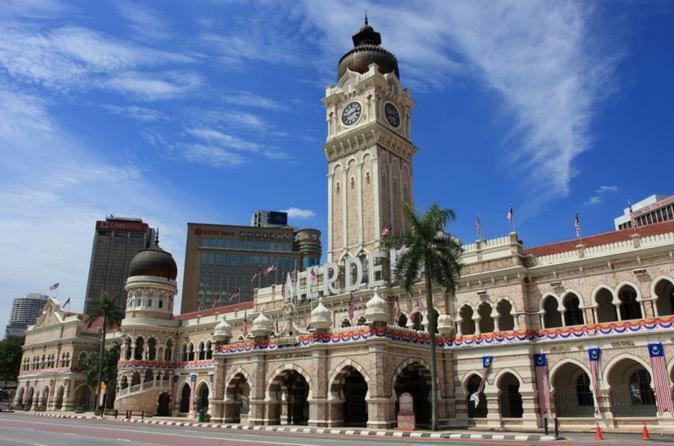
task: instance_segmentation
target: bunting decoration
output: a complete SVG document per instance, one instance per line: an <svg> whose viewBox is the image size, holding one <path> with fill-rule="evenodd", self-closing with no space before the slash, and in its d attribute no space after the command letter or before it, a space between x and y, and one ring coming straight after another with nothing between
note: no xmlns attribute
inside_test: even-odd
<svg viewBox="0 0 674 446"><path fill-rule="evenodd" d="M654 390L655 390L658 413L663 414L667 411L674 416L674 406L671 395L663 345L660 343L649 343L648 348L653 374Z"/></svg>
<svg viewBox="0 0 674 446"><path fill-rule="evenodd" d="M548 418L552 416L551 406L550 389L548 375L547 359L545 354L534 354L533 356L538 388L539 412L542 416L547 414Z"/></svg>

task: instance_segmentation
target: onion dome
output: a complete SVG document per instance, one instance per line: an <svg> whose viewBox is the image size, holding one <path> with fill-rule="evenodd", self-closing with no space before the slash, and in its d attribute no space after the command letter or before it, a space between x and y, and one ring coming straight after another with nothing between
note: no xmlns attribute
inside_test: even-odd
<svg viewBox="0 0 674 446"><path fill-rule="evenodd" d="M272 321L261 311L257 318L253 320L251 332L253 336L267 336L273 331L272 326Z"/></svg>
<svg viewBox="0 0 674 446"><path fill-rule="evenodd" d="M158 232L153 245L153 246L136 254L129 264L128 277L137 276L147 276L158 277L175 280L177 276L177 265L171 254L159 247Z"/></svg>
<svg viewBox="0 0 674 446"><path fill-rule="evenodd" d="M439 333L443 336L451 336L455 329L454 319L449 315L442 315L438 317L438 323L437 328Z"/></svg>
<svg viewBox="0 0 674 446"><path fill-rule="evenodd" d="M378 290L375 290L372 297L366 304L365 316L368 322L372 323L377 322L388 322L389 318L389 306L387 302L379 295Z"/></svg>
<svg viewBox="0 0 674 446"><path fill-rule="evenodd" d="M311 326L317 329L329 329L332 324L331 312L323 304L320 300L318 304L311 312L311 316L310 321Z"/></svg>
<svg viewBox="0 0 674 446"><path fill-rule="evenodd" d="M369 70L369 65L373 63L377 64L380 73L384 74L393 72L400 79L397 59L393 54L380 46L381 42L381 35L369 26L366 14L364 25L356 34L352 36L354 48L349 51L340 59L338 67L337 80L338 82L348 69L362 74Z"/></svg>
<svg viewBox="0 0 674 446"><path fill-rule="evenodd" d="M232 328L230 324L224 319L215 326L213 334L215 341L225 341L232 337Z"/></svg>

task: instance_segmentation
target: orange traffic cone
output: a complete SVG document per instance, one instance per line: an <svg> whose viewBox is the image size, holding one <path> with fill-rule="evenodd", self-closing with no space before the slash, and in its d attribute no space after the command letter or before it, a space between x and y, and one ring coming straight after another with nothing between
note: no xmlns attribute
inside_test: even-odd
<svg viewBox="0 0 674 446"><path fill-rule="evenodd" d="M596 424L595 433L595 440L604 440L603 434L600 427L598 423Z"/></svg>
<svg viewBox="0 0 674 446"><path fill-rule="evenodd" d="M642 431L642 439L645 440L651 440L651 438L647 427L644 423Z"/></svg>

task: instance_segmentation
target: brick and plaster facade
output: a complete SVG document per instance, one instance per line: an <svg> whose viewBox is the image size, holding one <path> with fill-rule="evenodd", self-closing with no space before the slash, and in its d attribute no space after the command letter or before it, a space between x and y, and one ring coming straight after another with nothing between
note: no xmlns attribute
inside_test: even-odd
<svg viewBox="0 0 674 446"><path fill-rule="evenodd" d="M125 321L109 342L120 344L116 407L123 411L191 417L204 409L212 420L257 425L298 424L328 427L343 426L396 427L399 395L411 393L417 426L427 426L430 418L430 352L425 331L426 309L414 303L425 301L422 281L409 294L391 282L389 271L396 252L380 253L381 229L389 224L394 232L405 228L400 205L412 202L412 157L417 150L410 141L410 92L401 88L394 57L387 52L375 51L389 69L356 58L378 45L371 28L359 32L343 75L326 93L328 140L323 149L328 156L329 264L299 273L295 284L257 289L254 301L174 316L175 276L150 263L129 276L126 287L129 296ZM462 273L455 294L436 291L434 305L439 314L438 355L439 422L442 427L470 427L517 430L542 428L546 406L564 429L592 429L598 421L608 430L640 429L644 422L657 431L674 430L673 415L659 410L657 403L670 399L674 361L674 221L535 247L527 248L516 233L464 245ZM652 347L663 348L669 388L654 389ZM392 126L397 121L385 104L395 103L400 125ZM67 317L54 323L59 327L80 323ZM354 258L363 268L362 281L344 273L359 275ZM39 325L28 333L28 340L42 332ZM541 398L547 380L550 399ZM22 377L19 384L25 387L31 378ZM58 313L54 303L45 311Z"/></svg>

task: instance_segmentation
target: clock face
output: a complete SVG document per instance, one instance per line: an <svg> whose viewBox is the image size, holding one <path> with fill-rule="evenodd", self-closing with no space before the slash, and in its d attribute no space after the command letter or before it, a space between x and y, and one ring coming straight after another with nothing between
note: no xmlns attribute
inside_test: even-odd
<svg viewBox="0 0 674 446"><path fill-rule="evenodd" d="M391 103L386 103L384 109L386 118L390 125L397 128L400 124L400 118L399 113L396 107Z"/></svg>
<svg viewBox="0 0 674 446"><path fill-rule="evenodd" d="M358 120L361 114L362 108L359 102L350 102L343 110L342 117L342 121L345 125L349 126L355 124Z"/></svg>

